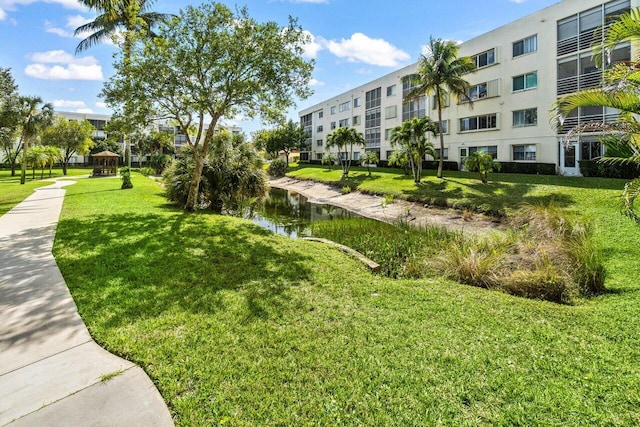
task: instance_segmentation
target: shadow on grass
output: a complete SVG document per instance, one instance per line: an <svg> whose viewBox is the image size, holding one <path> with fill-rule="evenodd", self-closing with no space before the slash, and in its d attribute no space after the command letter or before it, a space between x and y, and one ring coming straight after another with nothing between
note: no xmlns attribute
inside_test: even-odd
<svg viewBox="0 0 640 427"><path fill-rule="evenodd" d="M311 273L304 263L309 257L301 252L278 246L277 237L257 226L207 214L174 214L137 214L100 215L86 218L63 220L59 223L56 247L56 257L74 295L80 301L79 306L93 315L99 313L97 321L107 327L123 326L144 317L153 317L176 308L181 312L213 315L226 308L225 298L235 298L239 295L245 299L250 318L256 319L279 315L286 301L288 289L309 279ZM224 291L236 291L232 296Z"/></svg>
<svg viewBox="0 0 640 427"><path fill-rule="evenodd" d="M449 177L443 180L424 179L414 190L404 190L402 194L409 200L426 202L434 205L476 210L496 215L501 215L505 213L505 209L513 209L525 204L548 204L552 202L561 207L567 207L574 203L574 198L565 194L557 193L548 193L542 196L529 194L534 190L534 185L521 183L516 185L494 181L484 184L479 181L474 182Z"/></svg>

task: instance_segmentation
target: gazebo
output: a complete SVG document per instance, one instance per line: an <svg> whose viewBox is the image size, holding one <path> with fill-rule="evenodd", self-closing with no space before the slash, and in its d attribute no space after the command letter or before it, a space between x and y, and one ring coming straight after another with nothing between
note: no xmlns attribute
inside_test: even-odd
<svg viewBox="0 0 640 427"><path fill-rule="evenodd" d="M104 151L92 155L93 161L93 172L92 176L103 176L116 175L120 156L118 154L108 151Z"/></svg>

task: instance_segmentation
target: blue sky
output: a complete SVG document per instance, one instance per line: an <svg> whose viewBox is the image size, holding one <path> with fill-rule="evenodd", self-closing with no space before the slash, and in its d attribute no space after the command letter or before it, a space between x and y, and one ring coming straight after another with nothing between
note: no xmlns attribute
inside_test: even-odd
<svg viewBox="0 0 640 427"><path fill-rule="evenodd" d="M232 8L236 5L246 5L251 16L260 21L272 20L285 25L289 16L297 17L302 27L310 33L314 41L307 49L307 56L316 60L312 83L313 97L297 103L297 107L288 113L294 119L297 111L415 62L430 37L464 41L553 4L559 0L405 0L401 1L369 0L365 2L353 0L250 0L244 1L221 1ZM78 55L73 55L79 39L72 36L73 30L79 25L90 20L94 16L75 0L0 0L0 67L10 67L21 94L41 96L45 101L53 103L56 110L110 114L109 110L98 96L104 80L111 76L114 47L109 44L94 47ZM193 0L157 0L153 10L175 14L184 6L200 4ZM264 127L260 122L231 118L226 122L240 125L247 133Z"/></svg>

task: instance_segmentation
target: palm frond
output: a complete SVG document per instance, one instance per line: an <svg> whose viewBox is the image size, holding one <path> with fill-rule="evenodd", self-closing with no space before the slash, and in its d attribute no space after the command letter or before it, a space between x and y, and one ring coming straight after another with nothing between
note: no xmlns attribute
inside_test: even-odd
<svg viewBox="0 0 640 427"><path fill-rule="evenodd" d="M634 220L636 223L640 224L640 215L635 209L634 205L636 200L640 194L640 178L637 178L632 181L626 184L622 194L622 213L627 216Z"/></svg>

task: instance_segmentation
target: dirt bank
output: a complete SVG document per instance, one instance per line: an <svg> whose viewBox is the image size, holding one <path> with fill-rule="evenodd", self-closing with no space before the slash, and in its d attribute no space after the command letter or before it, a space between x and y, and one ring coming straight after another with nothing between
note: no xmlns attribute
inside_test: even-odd
<svg viewBox="0 0 640 427"><path fill-rule="evenodd" d="M462 214L462 212L451 209L442 209L426 207L422 204L400 200L395 200L391 203L385 203L384 197L365 194L355 191L348 194L342 194L339 188L325 184L309 181L303 181L285 177L269 181L270 185L274 187L298 192L308 198L310 202L315 203L329 204L349 210L363 216L389 222L402 220L419 225L428 224L445 227L449 229L475 234L484 234L494 231L502 230L503 226L494 219L484 215L474 214Z"/></svg>

